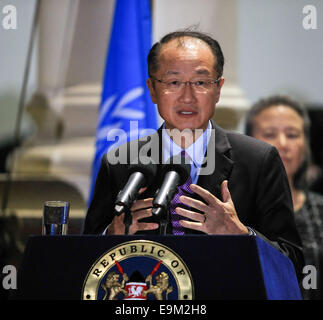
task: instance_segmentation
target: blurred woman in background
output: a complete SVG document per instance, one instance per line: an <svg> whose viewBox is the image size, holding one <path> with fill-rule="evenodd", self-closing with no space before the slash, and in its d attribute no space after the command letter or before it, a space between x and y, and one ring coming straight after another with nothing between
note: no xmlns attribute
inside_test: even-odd
<svg viewBox="0 0 323 320"><path fill-rule="evenodd" d="M303 106L288 97L282 96L274 96L264 99L262 99L252 106L246 117L246 134L254 137L275 146L279 153L285 167L290 187L294 208L296 225L302 239L305 261L306 265L314 265L318 272L319 264L319 250L323 243L323 196L313 192L309 191L306 179L306 172L310 163L311 156L309 140L310 130L310 121L307 113ZM319 294L318 290L303 290L303 295L304 299L319 299Z"/></svg>

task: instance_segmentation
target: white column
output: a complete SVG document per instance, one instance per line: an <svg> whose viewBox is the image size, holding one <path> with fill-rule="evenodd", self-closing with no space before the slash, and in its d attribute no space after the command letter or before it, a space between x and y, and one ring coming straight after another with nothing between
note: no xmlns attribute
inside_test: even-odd
<svg viewBox="0 0 323 320"><path fill-rule="evenodd" d="M53 119L52 126L59 121L63 138L79 136L91 136L95 134L96 125L97 109L100 102L102 79L104 72L107 48L110 32L110 27L113 15L115 0L96 0L94 4L93 0L46 0L41 3L39 38L39 60L38 89L30 104L38 114L46 109L46 116ZM42 137L52 138L55 134L51 128L42 128ZM46 118L39 124L47 122Z"/></svg>
<svg viewBox="0 0 323 320"><path fill-rule="evenodd" d="M38 85L38 93L45 95L49 99L50 107L55 109L56 112L62 112L63 104L53 98L64 88L68 69L73 42L74 32L78 14L79 0L72 0L68 1L62 0L47 0L41 2L39 32L39 62Z"/></svg>

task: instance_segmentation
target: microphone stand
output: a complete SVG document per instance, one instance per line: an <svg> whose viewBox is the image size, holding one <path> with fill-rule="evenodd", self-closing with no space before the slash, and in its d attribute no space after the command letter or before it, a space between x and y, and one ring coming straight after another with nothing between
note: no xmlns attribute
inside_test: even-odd
<svg viewBox="0 0 323 320"><path fill-rule="evenodd" d="M157 207L153 207L153 216L155 221L159 222L160 227L159 230L159 234L162 235L166 235L167 233L167 227L169 219L169 204L165 210L165 208L161 206Z"/></svg>
<svg viewBox="0 0 323 320"><path fill-rule="evenodd" d="M130 210L131 209L127 207L129 206L117 205L119 204L115 205L115 215L120 216L123 212L124 214L124 220L123 220L125 227L125 235L127 235L129 234L129 230L130 226L132 223L132 214Z"/></svg>
<svg viewBox="0 0 323 320"><path fill-rule="evenodd" d="M167 219L162 219L160 222L160 235L166 235L167 233Z"/></svg>
<svg viewBox="0 0 323 320"><path fill-rule="evenodd" d="M162 210L161 221L160 226L160 235L166 235L167 233L167 227L168 223L170 220L170 209L168 204L167 207L167 208Z"/></svg>

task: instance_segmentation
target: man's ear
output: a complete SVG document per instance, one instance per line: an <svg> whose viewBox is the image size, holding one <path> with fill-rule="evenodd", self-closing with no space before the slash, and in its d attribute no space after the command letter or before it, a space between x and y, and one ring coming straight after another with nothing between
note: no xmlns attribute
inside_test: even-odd
<svg viewBox="0 0 323 320"><path fill-rule="evenodd" d="M217 90L216 98L216 102L217 104L220 98L220 95L222 87L225 81L224 77L223 79L222 77L221 79L218 83L216 90Z"/></svg>
<svg viewBox="0 0 323 320"><path fill-rule="evenodd" d="M154 84L151 78L148 78L146 82L147 86L149 90L151 99L154 104L157 104L156 93L155 89Z"/></svg>

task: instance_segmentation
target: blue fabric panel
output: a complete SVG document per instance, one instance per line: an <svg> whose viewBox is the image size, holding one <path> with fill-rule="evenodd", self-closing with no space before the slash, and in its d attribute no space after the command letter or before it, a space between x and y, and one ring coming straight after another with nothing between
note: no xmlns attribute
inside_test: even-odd
<svg viewBox="0 0 323 320"><path fill-rule="evenodd" d="M268 300L298 300L302 299L294 267L290 259L258 237L256 237L256 241L258 250L259 258L263 275Z"/></svg>

